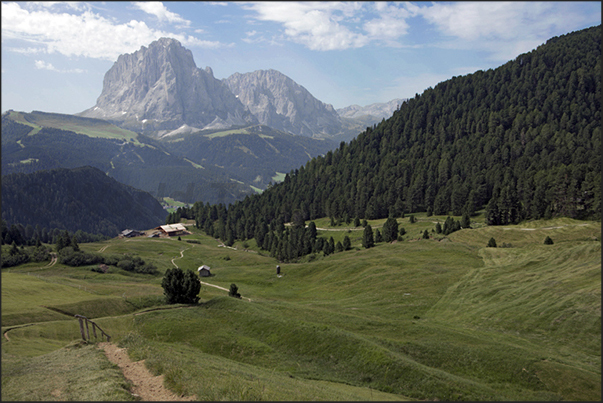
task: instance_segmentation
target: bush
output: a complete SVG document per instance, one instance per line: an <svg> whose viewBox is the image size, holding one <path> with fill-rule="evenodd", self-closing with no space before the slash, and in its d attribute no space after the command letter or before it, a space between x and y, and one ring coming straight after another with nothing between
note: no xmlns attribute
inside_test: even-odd
<svg viewBox="0 0 603 403"><path fill-rule="evenodd" d="M544 241L544 244L547 245L553 245L554 243L552 239L548 236L547 236Z"/></svg>
<svg viewBox="0 0 603 403"><path fill-rule="evenodd" d="M239 293L238 292L238 287L233 283L230 285L229 296L237 298L241 298L241 294Z"/></svg>
<svg viewBox="0 0 603 403"><path fill-rule="evenodd" d="M497 246L495 239L492 236L489 241L487 247L492 247L496 248Z"/></svg>

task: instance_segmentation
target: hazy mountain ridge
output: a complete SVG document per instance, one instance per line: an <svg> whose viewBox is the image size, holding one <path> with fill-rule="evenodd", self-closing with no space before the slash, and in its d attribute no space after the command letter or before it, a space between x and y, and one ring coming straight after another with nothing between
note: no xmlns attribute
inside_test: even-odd
<svg viewBox="0 0 603 403"><path fill-rule="evenodd" d="M353 119L356 118L360 118L368 116L373 116L377 119L386 119L392 116L402 103L409 99L397 98L384 103L374 103L363 107L356 104L336 110L340 117Z"/></svg>

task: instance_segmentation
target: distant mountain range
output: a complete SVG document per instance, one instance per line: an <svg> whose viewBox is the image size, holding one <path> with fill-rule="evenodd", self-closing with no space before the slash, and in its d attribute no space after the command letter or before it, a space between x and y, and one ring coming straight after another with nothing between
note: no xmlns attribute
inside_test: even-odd
<svg viewBox="0 0 603 403"><path fill-rule="evenodd" d="M78 114L78 116L105 119L121 127L158 138L204 130L228 129L234 126L264 125L290 134L347 141L366 128L390 116L402 100L396 99L384 104L373 104L364 108L354 105L339 111L315 98L303 87L285 75L275 70L260 70L244 74L236 73L223 80L216 79L210 67L201 69L196 66L191 51L185 48L176 39L162 38L131 54L121 55L104 77L102 92L95 106Z"/></svg>

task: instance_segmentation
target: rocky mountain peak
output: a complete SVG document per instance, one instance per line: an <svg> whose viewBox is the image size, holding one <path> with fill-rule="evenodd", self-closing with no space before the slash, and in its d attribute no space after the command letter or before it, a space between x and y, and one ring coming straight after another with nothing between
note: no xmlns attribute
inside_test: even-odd
<svg viewBox="0 0 603 403"><path fill-rule="evenodd" d="M157 131L161 134L186 126L198 129L230 127L230 126L257 123L255 119L220 80L215 79L210 68L204 70L197 68L191 51L183 47L176 39L162 38L131 54L120 55L110 70L105 74L102 92L95 106L79 114L80 116L101 118L119 122L122 126L140 131Z"/></svg>
<svg viewBox="0 0 603 403"><path fill-rule="evenodd" d="M287 76L273 69L268 70L259 70L244 74L236 73L225 79L223 81L254 116L258 119L260 123L285 132L312 137L325 137L341 131L341 120L332 105L323 103L315 98L303 87Z"/></svg>

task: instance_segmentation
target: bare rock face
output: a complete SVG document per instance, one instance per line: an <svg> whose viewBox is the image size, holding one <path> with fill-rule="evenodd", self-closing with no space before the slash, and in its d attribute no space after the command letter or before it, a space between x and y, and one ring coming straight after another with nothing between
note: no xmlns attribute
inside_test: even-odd
<svg viewBox="0 0 603 403"><path fill-rule="evenodd" d="M379 120L384 118L386 119L390 118L393 114L406 99L397 98L385 103L375 103L362 107L358 105L352 105L341 109L337 109L337 113L344 118L359 118L365 116L373 116Z"/></svg>
<svg viewBox="0 0 603 403"><path fill-rule="evenodd" d="M242 74L236 73L225 79L223 81L261 124L292 134L321 138L328 137L341 131L342 123L337 113L330 104L325 104L315 98L304 88L280 72L271 69Z"/></svg>
<svg viewBox="0 0 603 403"><path fill-rule="evenodd" d="M109 71L105 74L102 92L95 106L79 114L81 116L105 119L118 122L121 126L139 131L160 131L166 132L185 127L196 129L224 128L236 125L254 124L258 122L236 98L222 81L215 78L210 68L204 70L197 68L190 50L184 48L176 39L162 38L133 53L121 55Z"/></svg>

